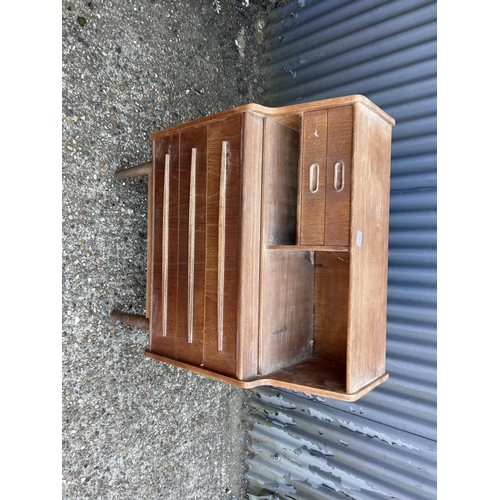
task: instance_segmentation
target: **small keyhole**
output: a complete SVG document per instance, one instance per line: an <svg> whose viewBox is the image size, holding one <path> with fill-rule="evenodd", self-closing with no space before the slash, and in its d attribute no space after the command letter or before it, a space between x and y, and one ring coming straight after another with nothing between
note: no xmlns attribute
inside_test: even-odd
<svg viewBox="0 0 500 500"><path fill-rule="evenodd" d="M310 191L315 194L318 190L319 184L319 165L314 163L310 167Z"/></svg>

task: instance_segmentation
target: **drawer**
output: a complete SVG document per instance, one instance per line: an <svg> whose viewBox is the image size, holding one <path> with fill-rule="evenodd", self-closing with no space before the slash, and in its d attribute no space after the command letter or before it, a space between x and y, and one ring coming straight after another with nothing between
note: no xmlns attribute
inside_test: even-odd
<svg viewBox="0 0 500 500"><path fill-rule="evenodd" d="M237 313L238 309L239 243L239 226L241 211L241 115L233 117L208 125L206 193L206 244L205 267L205 294L203 360L204 366L217 372L232 375L236 375Z"/></svg>
<svg viewBox="0 0 500 500"><path fill-rule="evenodd" d="M351 191L352 149L353 135L353 106L343 106L341 107L304 113L302 123L301 146L300 183L298 229L299 244L303 246L348 246Z"/></svg>
<svg viewBox="0 0 500 500"><path fill-rule="evenodd" d="M151 204L153 208L150 239L151 239L151 286L150 331L149 348L159 354L175 358L175 337L173 333L176 329L177 271L177 255L175 243L177 238L173 233L178 231L178 220L173 218L177 211L173 209L178 203L177 197L173 198L169 195L178 191L178 177L177 172L179 163L178 134L173 134L153 141L153 171L152 178L153 184ZM164 239L167 235L164 230L165 224L172 229L168 232L169 239Z"/></svg>
<svg viewBox="0 0 500 500"><path fill-rule="evenodd" d="M299 171L300 179L300 206L298 212L298 222L299 226L298 235L300 245L324 245L324 226L326 179L327 144L328 134L328 110L319 110L304 113L302 121L301 138L301 162Z"/></svg>
<svg viewBox="0 0 500 500"><path fill-rule="evenodd" d="M157 354L233 376L236 374L236 359L239 263L239 229L241 206L241 115L207 125L190 128L154 141L153 195L152 288L150 350Z"/></svg>

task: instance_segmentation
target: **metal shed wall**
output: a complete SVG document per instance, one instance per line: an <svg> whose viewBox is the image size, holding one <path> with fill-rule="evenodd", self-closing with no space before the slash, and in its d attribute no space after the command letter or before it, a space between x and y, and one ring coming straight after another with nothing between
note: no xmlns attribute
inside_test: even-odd
<svg viewBox="0 0 500 500"><path fill-rule="evenodd" d="M356 403L345 403L272 388L263 388L253 391L248 413L252 458L248 461L249 498L332 499L431 499L436 497L436 252L436 134L437 10L435 1L321 0L295 0L272 14L266 32L269 97L267 105L276 106L358 93L366 96L396 119L392 145L387 352L388 381Z"/></svg>

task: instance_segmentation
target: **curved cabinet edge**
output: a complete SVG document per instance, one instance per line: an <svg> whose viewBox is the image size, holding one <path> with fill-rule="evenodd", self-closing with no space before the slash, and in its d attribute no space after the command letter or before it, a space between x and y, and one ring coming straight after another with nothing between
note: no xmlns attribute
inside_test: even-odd
<svg viewBox="0 0 500 500"><path fill-rule="evenodd" d="M153 353L147 350L145 352L146 357L178 367L183 368L214 379L231 384L243 389L251 389L263 386L270 386L292 390L343 401L348 402L352 402L356 401L381 384L389 378L389 374L385 373L351 395L344 392L324 389L307 385L288 382L274 378L268 375L254 378L247 380L239 380L233 377L212 371L202 367Z"/></svg>

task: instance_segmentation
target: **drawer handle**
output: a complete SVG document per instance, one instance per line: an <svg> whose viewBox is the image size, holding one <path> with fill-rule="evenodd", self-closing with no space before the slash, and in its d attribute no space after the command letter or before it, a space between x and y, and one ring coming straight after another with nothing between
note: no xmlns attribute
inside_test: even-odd
<svg viewBox="0 0 500 500"><path fill-rule="evenodd" d="M217 296L217 311L218 325L217 330L218 346L218 350L222 352L224 345L224 307L225 253L226 219L226 194L227 172L227 141L222 141L222 150L220 176L219 205L218 250L218 273Z"/></svg>
<svg viewBox="0 0 500 500"><path fill-rule="evenodd" d="M189 190L189 212L188 235L188 315L187 319L188 323L188 343L193 343L194 304L194 274L195 252L195 222L196 200L196 166L197 152L196 148L192 148L191 155L190 187Z"/></svg>
<svg viewBox="0 0 500 500"><path fill-rule="evenodd" d="M338 192L342 191L344 187L344 163L341 161L339 161L335 163L334 170L334 190Z"/></svg>
<svg viewBox="0 0 500 500"><path fill-rule="evenodd" d="M167 335L167 320L168 298L168 261L169 239L168 240L169 232L169 197L170 165L170 155L166 153L165 158L164 183L163 202L163 235L162 248L163 252L162 267L163 297L162 295L163 309L162 333L165 338Z"/></svg>
<svg viewBox="0 0 500 500"><path fill-rule="evenodd" d="M310 166L310 171L309 188L311 192L311 193L315 193L318 191L319 185L319 165L315 163Z"/></svg>

